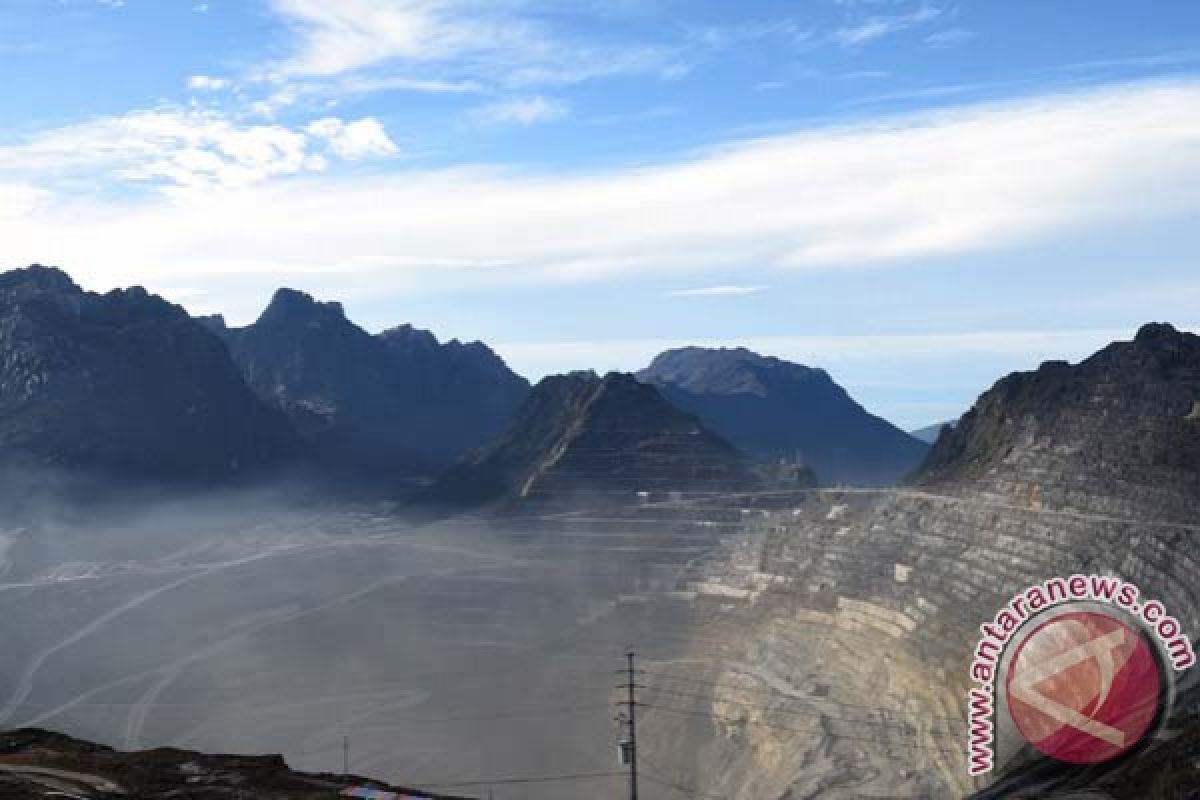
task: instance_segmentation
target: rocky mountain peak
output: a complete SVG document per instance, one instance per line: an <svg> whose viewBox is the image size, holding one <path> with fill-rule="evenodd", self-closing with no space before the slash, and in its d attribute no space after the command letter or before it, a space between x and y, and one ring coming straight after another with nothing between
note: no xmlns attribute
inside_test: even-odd
<svg viewBox="0 0 1200 800"><path fill-rule="evenodd" d="M777 379L834 386L826 371L782 360L775 357L761 355L746 348L718 348L685 347L666 351L658 355L647 368L638 373L639 379L658 384L668 384L697 394L750 394L764 396L769 392L768 384Z"/></svg>
<svg viewBox="0 0 1200 800"><path fill-rule="evenodd" d="M399 349L432 351L441 344L432 332L417 328L410 324L403 324L383 331L377 336L391 346Z"/></svg>
<svg viewBox="0 0 1200 800"><path fill-rule="evenodd" d="M280 288L274 294L269 304L259 319L260 325L319 324L325 322L336 324L350 324L346 317L342 304L335 301L318 301L311 295L302 291L286 288Z"/></svg>
<svg viewBox="0 0 1200 800"><path fill-rule="evenodd" d="M764 461L788 460L811 467L822 482L873 485L891 484L917 466L927 452L927 445L863 409L823 370L759 354L746 349L711 349L692 347L662 352L637 378L655 385L673 404L698 416L709 427L745 452Z"/></svg>
<svg viewBox="0 0 1200 800"><path fill-rule="evenodd" d="M61 270L36 266L0 275L0 449L52 465L96 471L107 475L170 480L220 480L294 456L300 447L285 421L255 400L219 339L177 307L139 287L100 294L83 291Z"/></svg>
<svg viewBox="0 0 1200 800"><path fill-rule="evenodd" d="M1059 361L1045 362L1036 371L1012 373L983 394L961 422L939 439L916 480L926 484L952 484L972 480L987 486L997 493L1046 506L1095 507L1135 503L1161 507L1162 516L1200 512L1200 429L1191 418L1200 397L1200 337L1159 323L1143 326L1133 340L1111 344L1077 365ZM1189 506L1178 501L1188 496L1196 499Z"/></svg>
<svg viewBox="0 0 1200 800"><path fill-rule="evenodd" d="M348 319L340 303L319 301L304 292L280 288L256 323L241 329L225 329L209 324L225 339L245 378L263 400L281 409L329 467L354 474L356 479L386 479L443 468L468 449L481 445L498 433L529 387L485 346L465 348L455 342L442 345L432 333L404 324L374 336Z"/></svg>
<svg viewBox="0 0 1200 800"><path fill-rule="evenodd" d="M19 287L26 287L32 290L76 295L83 293L67 273L58 268L36 264L27 267L13 270L0 274L0 291L10 291Z"/></svg>
<svg viewBox="0 0 1200 800"><path fill-rule="evenodd" d="M673 406L655 387L638 381L633 375L613 372L601 377L591 371L546 377L533 388L506 432L494 443L473 453L451 468L430 491L427 499L436 504L477 505L500 501L550 503L622 494L632 501L637 492L736 490L757 483L745 457L695 417Z"/></svg>

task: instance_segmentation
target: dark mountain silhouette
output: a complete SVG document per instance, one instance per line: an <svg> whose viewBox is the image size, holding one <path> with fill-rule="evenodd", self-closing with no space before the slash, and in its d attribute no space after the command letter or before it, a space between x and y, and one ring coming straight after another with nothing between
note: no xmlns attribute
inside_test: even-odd
<svg viewBox="0 0 1200 800"><path fill-rule="evenodd" d="M822 370L762 356L745 349L685 348L663 352L637 378L658 387L673 404L698 416L706 425L757 459L796 459L811 467L823 484L886 485L894 482L922 462L927 445L863 409Z"/></svg>
<svg viewBox="0 0 1200 800"><path fill-rule="evenodd" d="M117 476L172 481L220 481L280 463L299 453L301 444L281 415L262 404L249 390L221 341L179 308L138 287L101 294L82 291L63 271L37 265L0 274L0 451L36 463Z"/></svg>
<svg viewBox="0 0 1200 800"><path fill-rule="evenodd" d="M427 501L455 505L478 505L501 500L567 499L592 493L618 493L632 500L638 492L735 491L758 481L744 456L722 438L706 429L698 419L672 406L654 387L638 382L631 374L611 373L602 378L588 371L545 378L534 388L505 433L497 441L473 453L448 470L429 492Z"/></svg>
<svg viewBox="0 0 1200 800"><path fill-rule="evenodd" d="M218 317L206 322L225 339L247 382L263 400L282 410L325 464L357 472L390 475L397 472L434 470L444 467L468 449L479 446L497 434L528 390L528 384L509 370L484 344L439 343L432 334L406 326L373 336L347 319L339 303L319 302L303 292L281 288L256 323L243 328L227 328Z"/></svg>

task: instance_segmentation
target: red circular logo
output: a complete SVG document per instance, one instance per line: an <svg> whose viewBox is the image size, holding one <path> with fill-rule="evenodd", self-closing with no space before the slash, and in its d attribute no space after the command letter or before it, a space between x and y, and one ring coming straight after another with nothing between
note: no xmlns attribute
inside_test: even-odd
<svg viewBox="0 0 1200 800"><path fill-rule="evenodd" d="M1040 625L1021 642L1010 663L1005 684L1009 711L1021 735L1044 754L1067 763L1092 764L1108 760L1130 750L1147 732L1157 716L1162 693L1160 669L1146 637L1120 621L1101 612L1067 612Z"/></svg>

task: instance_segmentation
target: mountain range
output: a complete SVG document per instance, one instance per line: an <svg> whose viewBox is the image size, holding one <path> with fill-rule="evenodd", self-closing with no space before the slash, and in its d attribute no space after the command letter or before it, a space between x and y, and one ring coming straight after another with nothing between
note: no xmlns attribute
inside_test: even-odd
<svg viewBox="0 0 1200 800"><path fill-rule="evenodd" d="M62 271L37 265L0 275L0 448L38 463L72 469L172 481L218 481L280 465L303 454L303 444L282 415L259 400L247 386L224 344L180 308L137 288L98 294L83 291Z"/></svg>
<svg viewBox="0 0 1200 800"><path fill-rule="evenodd" d="M102 295L83 291L60 269L35 266L0 275L0 447L7 456L105 475L162 481L223 481L299 467L371 484L439 474L457 463L438 489L444 497L494 494L497 475L518 475L546 486L545 465L558 477L595 439L627 436L604 465L613 475L601 478L594 457L589 468L600 485L649 479L651 460L689 466L679 475L681 485L695 485L719 451L729 457L720 474L743 486L749 461L774 463L755 475L787 480L874 485L892 482L916 466L926 446L864 410L823 371L740 350L686 349L664 353L638 375L646 392L619 376L554 376L528 404L531 387L483 343L441 342L431 333L405 324L373 335L349 320L341 306L292 289L279 289L255 323L231 328L220 315L193 319L182 309L138 287ZM555 450L531 453L543 440L552 448L570 441L569 460ZM464 493L461 481L469 473L482 482L478 490ZM520 484L499 493L528 495ZM619 429L636 417L637 432ZM681 438L684 427L698 432Z"/></svg>
<svg viewBox="0 0 1200 800"><path fill-rule="evenodd" d="M405 472L430 472L444 468L465 452L497 436L528 391L528 383L507 368L503 361L482 343L440 342L429 332L402 325L373 336L349 320L338 302L319 302L304 292L281 288L256 322L244 328L228 328L220 317L206 318L206 325L226 342L247 383L262 401L283 413L322 463L359 474L393 475Z"/></svg>

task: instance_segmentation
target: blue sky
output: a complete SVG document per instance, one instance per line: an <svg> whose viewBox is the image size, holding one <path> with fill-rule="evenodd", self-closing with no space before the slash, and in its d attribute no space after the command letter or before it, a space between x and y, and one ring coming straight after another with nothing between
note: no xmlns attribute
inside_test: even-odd
<svg viewBox="0 0 1200 800"><path fill-rule="evenodd" d="M1000 375L1051 358L1079 358L1150 319L1200 326L1197 215L1200 204L1200 6L1192 2L817 0L736 3L700 0L4 0L0 13L0 237L4 265L58 263L93 290L139 283L199 313L224 312L233 323L251 322L276 286L289 285L344 302L353 318L373 330L408 321L450 338L483 339L530 378L572 368L635 369L664 347L688 343L741 345L826 368L869 408L908 428L957 415Z"/></svg>

